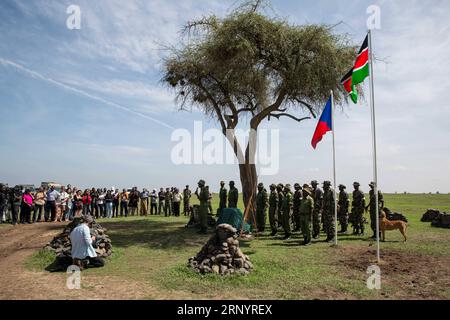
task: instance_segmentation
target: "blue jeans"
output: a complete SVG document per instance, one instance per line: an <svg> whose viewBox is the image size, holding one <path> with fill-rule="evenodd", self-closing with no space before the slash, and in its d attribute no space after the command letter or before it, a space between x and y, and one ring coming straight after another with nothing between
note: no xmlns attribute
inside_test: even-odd
<svg viewBox="0 0 450 320"><path fill-rule="evenodd" d="M112 213L113 203L111 202L106 202L106 218L112 218Z"/></svg>

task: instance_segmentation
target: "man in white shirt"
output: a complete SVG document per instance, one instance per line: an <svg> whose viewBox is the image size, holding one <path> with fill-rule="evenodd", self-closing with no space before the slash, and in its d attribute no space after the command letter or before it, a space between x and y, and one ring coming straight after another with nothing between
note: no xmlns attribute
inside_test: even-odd
<svg viewBox="0 0 450 320"><path fill-rule="evenodd" d="M70 235L71 245L72 246L71 255L73 260L73 264L77 266L82 270L86 267L104 267L104 262L102 258L98 257L96 252L92 244L94 240L95 242L95 237L90 235L90 230L88 224L93 221L91 217L87 216L84 216L80 218L80 224L74 228Z"/></svg>

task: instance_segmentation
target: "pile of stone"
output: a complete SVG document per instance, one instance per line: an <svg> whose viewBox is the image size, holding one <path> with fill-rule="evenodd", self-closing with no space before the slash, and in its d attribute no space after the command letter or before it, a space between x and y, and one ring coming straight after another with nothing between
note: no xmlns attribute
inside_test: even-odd
<svg viewBox="0 0 450 320"><path fill-rule="evenodd" d="M55 237L51 242L46 245L45 249L46 249L55 253L57 258L62 258L71 257L71 249L70 234L74 228L79 224L78 220L74 220L67 225L64 229L62 233ZM107 229L103 227L94 220L92 218L92 222L88 224L90 231L91 235L95 237L96 241L92 242L98 256L104 258L109 257L112 253L112 248L111 241L109 237L106 233Z"/></svg>
<svg viewBox="0 0 450 320"><path fill-rule="evenodd" d="M426 213L423 216L421 220L423 222L432 222L436 219L437 219L440 214L441 214L439 210L433 209L428 209Z"/></svg>
<svg viewBox="0 0 450 320"><path fill-rule="evenodd" d="M206 274L210 273L219 274L224 276L233 274L246 275L250 273L253 268L253 266L248 256L244 255L239 246L237 231L235 228L227 224L222 224L217 227L215 233L196 256L189 259L188 265L201 274Z"/></svg>

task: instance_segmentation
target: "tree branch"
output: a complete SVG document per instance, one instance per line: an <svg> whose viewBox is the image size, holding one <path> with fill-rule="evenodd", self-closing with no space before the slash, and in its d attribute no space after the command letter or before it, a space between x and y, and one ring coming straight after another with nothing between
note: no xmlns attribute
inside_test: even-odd
<svg viewBox="0 0 450 320"><path fill-rule="evenodd" d="M269 122L271 117L277 118L279 120L282 116L288 117L298 122L302 122L302 121L311 119L311 117L297 118L290 114L286 113L276 114L272 113L268 115Z"/></svg>
<svg viewBox="0 0 450 320"><path fill-rule="evenodd" d="M303 105L309 110L315 120L317 117L317 115L315 114L313 106L312 106L304 101L301 100L297 98L294 99L294 100Z"/></svg>

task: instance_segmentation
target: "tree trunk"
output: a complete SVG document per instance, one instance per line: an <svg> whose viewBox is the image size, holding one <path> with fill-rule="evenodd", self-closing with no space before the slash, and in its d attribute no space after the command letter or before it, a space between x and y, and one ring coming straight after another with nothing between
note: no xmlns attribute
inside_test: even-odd
<svg viewBox="0 0 450 320"><path fill-rule="evenodd" d="M239 166L240 174L240 178L242 186L242 195L245 208L246 208L250 205L253 210L250 210L254 213L256 206L256 192L258 180L256 169L256 165L247 163L245 164L240 164ZM250 204L250 202L252 196L252 200Z"/></svg>

